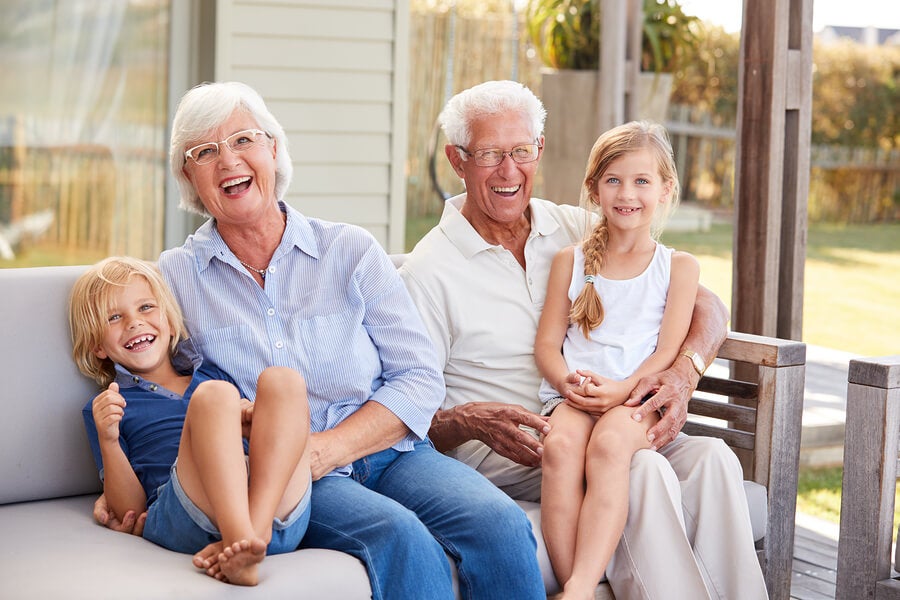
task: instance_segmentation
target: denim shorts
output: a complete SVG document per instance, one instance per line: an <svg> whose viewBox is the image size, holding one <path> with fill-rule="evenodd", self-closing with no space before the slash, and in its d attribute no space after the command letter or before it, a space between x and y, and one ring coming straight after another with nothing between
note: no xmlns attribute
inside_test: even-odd
<svg viewBox="0 0 900 600"><path fill-rule="evenodd" d="M208 517L189 498L178 481L175 464L170 470L170 479L158 489L157 499L149 508L142 537L156 544L177 552L193 554L199 551L212 542L221 541L221 535ZM309 522L311 489L310 485L303 497L285 520L274 518L273 524L272 538L267 548L267 554L278 554L296 550L306 531Z"/></svg>

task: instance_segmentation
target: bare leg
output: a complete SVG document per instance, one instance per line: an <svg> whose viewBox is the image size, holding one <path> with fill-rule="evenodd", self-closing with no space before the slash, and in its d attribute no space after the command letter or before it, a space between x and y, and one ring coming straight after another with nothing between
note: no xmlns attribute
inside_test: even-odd
<svg viewBox="0 0 900 600"><path fill-rule="evenodd" d="M249 513L247 471L241 434L240 398L236 387L224 381L207 381L200 385L194 393L189 404L180 446L176 470L180 482L189 498L212 520L222 535L223 547L246 544L248 549L260 541L265 547L265 541L259 539L252 525ZM256 562L241 560L246 563L242 573L233 573L234 583L254 585L257 579L256 568L265 551L260 556L252 555ZM219 566L211 563L206 572L219 579L224 579ZM209 545L200 555L210 551Z"/></svg>
<svg viewBox="0 0 900 600"><path fill-rule="evenodd" d="M562 403L551 414L551 431L544 439L544 452L542 460L541 507L541 527L551 564L558 582L565 583L570 577L574 562L578 520L585 494L585 453L595 417Z"/></svg>
<svg viewBox="0 0 900 600"><path fill-rule="evenodd" d="M257 536L246 543L244 539L240 543L226 544L218 557L218 564L223 581L241 584L255 584L257 564L264 559L267 544L271 540L273 518L286 518L301 500L309 484L309 459L306 449L309 433L309 415L305 383L299 373L289 368L273 367L265 370L259 377L254 405L249 445L249 503L250 519Z"/></svg>
<svg viewBox="0 0 900 600"><path fill-rule="evenodd" d="M596 588L621 537L625 526L628 510L629 479L631 458L638 449L650 447L645 432L659 420L656 413L638 423L631 418L633 408L621 406L612 409L599 418L592 432L587 451L585 472L587 487L578 521L574 560L571 576L565 581L563 598L570 600L579 598L592 599Z"/></svg>
<svg viewBox="0 0 900 600"><path fill-rule="evenodd" d="M309 413L305 382L297 370L281 367L272 367L265 370L259 377L251 429L249 458L250 464L249 505L251 520L257 535L268 543L271 539L273 518L284 519L298 504L309 486L310 468L307 447L309 436Z"/></svg>

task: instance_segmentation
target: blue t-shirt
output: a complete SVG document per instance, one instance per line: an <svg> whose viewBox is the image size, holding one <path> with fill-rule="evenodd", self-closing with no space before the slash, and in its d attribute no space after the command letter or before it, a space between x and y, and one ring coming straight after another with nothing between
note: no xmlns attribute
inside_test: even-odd
<svg viewBox="0 0 900 600"><path fill-rule="evenodd" d="M133 374L116 364L116 381L127 404L123 418L119 426L119 441L122 448L145 491L148 507L156 500L158 488L169 480L171 468L177 457L180 440L190 397L200 383L212 379L233 382L229 375L211 363L204 363L188 339L178 345L172 362L178 372L184 374L193 373L192 379L183 396ZM103 480L103 467L98 435L92 413L93 398L83 409L83 417L94 458Z"/></svg>

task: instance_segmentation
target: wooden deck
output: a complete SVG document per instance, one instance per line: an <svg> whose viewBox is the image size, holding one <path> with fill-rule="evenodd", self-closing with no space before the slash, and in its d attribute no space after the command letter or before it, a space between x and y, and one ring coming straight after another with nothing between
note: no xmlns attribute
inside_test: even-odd
<svg viewBox="0 0 900 600"><path fill-rule="evenodd" d="M791 599L802 600L833 600L835 596L835 586L838 542L813 530L803 527L798 524L795 530L795 541L793 553L793 569L791 585Z"/></svg>

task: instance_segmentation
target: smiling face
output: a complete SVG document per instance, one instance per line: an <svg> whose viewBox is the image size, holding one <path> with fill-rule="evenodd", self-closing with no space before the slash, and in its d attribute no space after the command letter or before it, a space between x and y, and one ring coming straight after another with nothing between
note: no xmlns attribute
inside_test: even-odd
<svg viewBox="0 0 900 600"><path fill-rule="evenodd" d="M276 144L268 138L264 137L251 148L241 152L234 152L225 144L219 144L219 156L210 163L199 165L188 158L183 168L183 172L193 186L207 211L216 219L220 226L242 225L260 222L265 213L278 209L275 192ZM236 111L216 129L210 132L206 138L191 141L184 150L203 143L223 140L239 131L260 128L255 120L246 112Z"/></svg>
<svg viewBox="0 0 900 600"><path fill-rule="evenodd" d="M658 163L653 153L647 147L624 153L624 154L611 162L605 172L600 175L593 188L592 201L600 207L604 216L611 227L630 229L646 227L649 231L653 221L653 216L659 204L667 201L672 191L672 183L664 181L659 171Z"/></svg>
<svg viewBox="0 0 900 600"><path fill-rule="evenodd" d="M462 213L479 233L499 227L512 227L522 221L530 200L534 176L540 159L529 163L516 163L507 155L500 164L492 167L477 166L471 156L463 159L456 148L451 145L446 147L446 153L457 175L464 179L466 188L466 198ZM510 114L489 116L475 120L471 125L471 139L467 148L470 153L485 149L492 148L508 151L517 146L535 143L528 118L523 115ZM537 142L543 146L543 137Z"/></svg>
<svg viewBox="0 0 900 600"><path fill-rule="evenodd" d="M133 373L152 381L160 381L173 371L169 352L172 333L170 326L148 282L144 277L135 275L131 278L128 284L118 287L111 297L112 301L107 316L107 327L98 347L93 351L100 359L109 359L123 366Z"/></svg>

